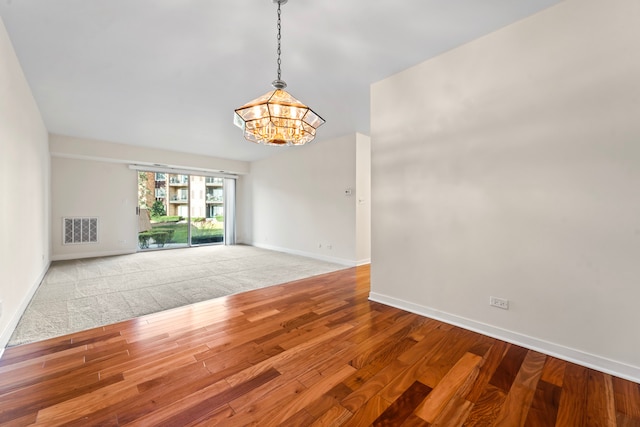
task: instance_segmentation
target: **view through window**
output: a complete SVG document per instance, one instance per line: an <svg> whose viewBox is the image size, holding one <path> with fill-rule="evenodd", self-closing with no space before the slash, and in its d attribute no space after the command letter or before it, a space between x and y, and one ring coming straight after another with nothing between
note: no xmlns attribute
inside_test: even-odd
<svg viewBox="0 0 640 427"><path fill-rule="evenodd" d="M139 211L138 244L139 250L182 247L207 244L224 243L224 179L216 177L143 171L138 171L138 205Z"/></svg>

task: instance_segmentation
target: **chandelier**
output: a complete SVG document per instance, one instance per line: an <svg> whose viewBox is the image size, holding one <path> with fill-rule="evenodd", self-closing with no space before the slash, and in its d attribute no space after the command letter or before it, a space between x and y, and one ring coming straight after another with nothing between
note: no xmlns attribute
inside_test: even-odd
<svg viewBox="0 0 640 427"><path fill-rule="evenodd" d="M273 90L251 101L235 110L234 119L234 124L242 129L246 140L259 144L280 146L284 145L303 145L313 140L318 127L325 123L324 119L284 90L287 86L286 82L281 79L281 5L287 3L288 0L272 0L277 6L277 79L272 82Z"/></svg>

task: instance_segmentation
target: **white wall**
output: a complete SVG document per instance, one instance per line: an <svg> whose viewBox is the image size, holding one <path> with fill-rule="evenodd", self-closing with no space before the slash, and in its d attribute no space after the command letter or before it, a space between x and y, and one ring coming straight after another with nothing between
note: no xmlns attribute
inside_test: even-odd
<svg viewBox="0 0 640 427"><path fill-rule="evenodd" d="M635 0L568 0L543 12L372 85L372 165L373 211L372 299L436 317L632 379L640 382L640 315L640 119L640 57L637 53L640 36L640 3ZM508 312L488 306L489 295L510 299Z"/></svg>
<svg viewBox="0 0 640 427"><path fill-rule="evenodd" d="M52 227L52 260L73 259L135 252L137 248L137 172L128 168L128 164L159 164L203 171L223 171L231 173L248 173L250 163L244 162L176 152L56 135L51 135L50 140L52 159L52 181L51 185L52 203L51 213ZM62 217L94 216L99 218L98 244L62 245Z"/></svg>
<svg viewBox="0 0 640 427"><path fill-rule="evenodd" d="M56 157L52 157L51 163L52 171L52 237L53 259L73 259L135 252L137 248L137 172L124 164ZM98 217L98 243L63 245L62 230L62 217Z"/></svg>
<svg viewBox="0 0 640 427"><path fill-rule="evenodd" d="M241 198L238 202L241 207L238 214L238 241L262 247L304 255L355 266L356 260L356 134L343 137L320 141L301 147L295 147L272 157L251 163L251 173L240 178ZM347 189L353 190L349 197L344 194Z"/></svg>
<svg viewBox="0 0 640 427"><path fill-rule="evenodd" d="M30 89L17 59L3 23L0 18L0 240L0 299L2 303L2 313L0 317L0 350L4 348L32 295L39 284L50 262L49 228L49 202L50 172L47 131Z"/></svg>
<svg viewBox="0 0 640 427"><path fill-rule="evenodd" d="M356 259L358 265L370 263L371 259L371 140L369 136L360 134L356 134L356 235Z"/></svg>
<svg viewBox="0 0 640 427"><path fill-rule="evenodd" d="M244 174L249 172L249 162L186 153L178 151L171 151L103 141L51 134L50 139L50 149L52 156L56 156L124 163L157 164L179 168L185 168L224 172L236 174ZM180 141L176 141L176 150L180 148Z"/></svg>

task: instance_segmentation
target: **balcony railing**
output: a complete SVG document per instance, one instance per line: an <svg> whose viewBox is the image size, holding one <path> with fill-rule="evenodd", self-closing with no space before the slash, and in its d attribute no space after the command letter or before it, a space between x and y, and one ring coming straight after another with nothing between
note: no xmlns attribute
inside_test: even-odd
<svg viewBox="0 0 640 427"><path fill-rule="evenodd" d="M187 176L180 176L176 177L170 177L169 182L171 184L176 185L176 184L180 185L184 185L188 184L188 180L189 181Z"/></svg>

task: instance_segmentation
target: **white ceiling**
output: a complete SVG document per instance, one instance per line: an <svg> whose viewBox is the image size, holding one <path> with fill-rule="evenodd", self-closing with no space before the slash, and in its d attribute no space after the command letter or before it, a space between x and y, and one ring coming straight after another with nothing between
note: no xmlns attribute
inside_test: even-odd
<svg viewBox="0 0 640 427"><path fill-rule="evenodd" d="M284 148L258 146L244 140L240 130L233 125L233 109L271 90L270 83L276 78L276 5L267 0L1 0L0 13L47 126L52 133L250 161L274 154ZM369 133L369 84L556 4L561 0L415 0L390 1L368 0L291 0L282 7L282 77L288 84L287 90L327 120L314 142L355 132Z"/></svg>

